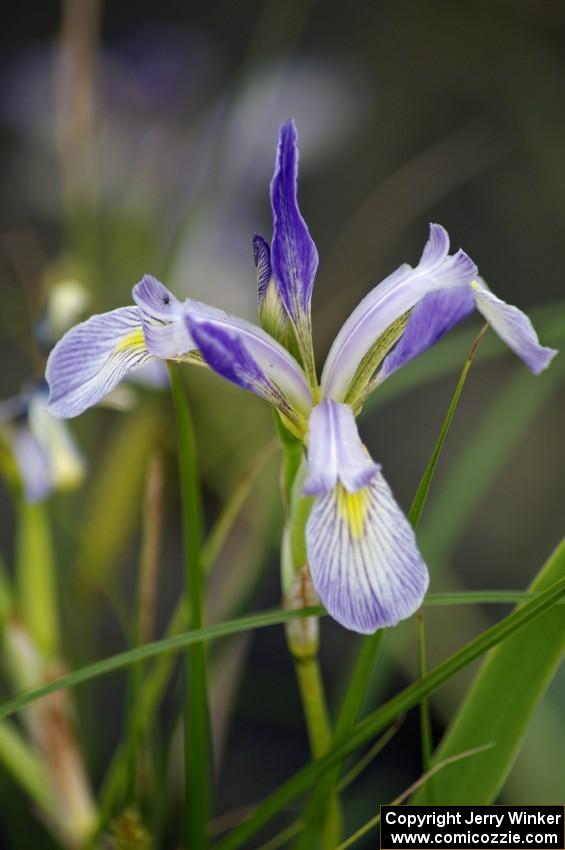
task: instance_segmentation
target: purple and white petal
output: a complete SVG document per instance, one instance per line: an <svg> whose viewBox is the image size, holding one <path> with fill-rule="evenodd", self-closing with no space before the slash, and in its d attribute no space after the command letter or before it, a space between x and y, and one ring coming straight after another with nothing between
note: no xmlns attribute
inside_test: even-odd
<svg viewBox="0 0 565 850"><path fill-rule="evenodd" d="M437 290L446 290L470 284L477 272L475 264L461 249L454 255L449 255L449 238L447 233L440 225L431 224L429 238L417 267L403 265L377 286L360 302L340 330L329 352L322 375L322 391L324 395L340 401L345 399L360 364L382 335L393 323L415 307L426 295Z"/></svg>
<svg viewBox="0 0 565 850"><path fill-rule="evenodd" d="M448 332L475 310L475 301L471 287L467 285L447 289L441 289L428 293L416 306L411 314L405 330L397 344L385 358L378 374L378 383L382 382L394 372L430 348Z"/></svg>
<svg viewBox="0 0 565 850"><path fill-rule="evenodd" d="M26 424L21 424L14 428L10 438L11 449L16 463L22 484L25 500L30 503L40 502L48 496L53 488L50 466L47 455Z"/></svg>
<svg viewBox="0 0 565 850"><path fill-rule="evenodd" d="M257 271L257 285L258 303L260 309L266 296L268 285L271 279L272 274L270 254L270 249L266 240L258 234L255 234L253 241L253 253L254 261Z"/></svg>
<svg viewBox="0 0 565 850"><path fill-rule="evenodd" d="M326 398L312 410L309 421L307 474L303 491L305 495L323 495L334 489L340 481L347 491L354 492L368 485L380 468L371 458L360 439L351 407Z"/></svg>
<svg viewBox="0 0 565 850"><path fill-rule="evenodd" d="M95 315L68 331L54 348L49 357L46 368L46 377L49 388L49 412L56 417L67 418L76 416L102 399L130 372L149 362L153 357L146 348L140 310L136 307L125 307L107 313Z"/></svg>
<svg viewBox="0 0 565 850"><path fill-rule="evenodd" d="M372 633L381 628L394 625L415 613L421 605L429 583L428 571L419 551L412 527L396 502L382 473L378 470L369 485L351 494L340 484L326 495L316 498L307 523L306 534L308 561L314 587L329 614L344 627L362 633Z"/></svg>
<svg viewBox="0 0 565 850"><path fill-rule="evenodd" d="M318 261L318 252L298 207L297 196L298 152L296 126L292 120L281 126L279 137L275 170L271 185L271 202L273 217L273 237L271 247L271 259L272 273L278 287L280 296L291 319L296 325L303 324L303 317L309 317L312 292Z"/></svg>
<svg viewBox="0 0 565 850"><path fill-rule="evenodd" d="M279 408L285 415L298 414L301 419L306 419L312 406L311 393L300 365L281 345L258 327L244 320L231 316L216 308L188 299L185 305L185 319L189 331L205 361L223 377L261 396Z"/></svg>
<svg viewBox="0 0 565 850"><path fill-rule="evenodd" d="M52 487L56 490L65 491L73 489L81 484L86 474L86 462L73 437L67 423L55 417L49 412L46 393L38 392L33 396L29 406L28 421L30 430L47 459Z"/></svg>
<svg viewBox="0 0 565 850"><path fill-rule="evenodd" d="M539 342L538 336L529 318L520 310L516 307L506 303L493 294L482 282L474 281L472 287L477 309L489 323L497 334L528 367L536 376L548 367L554 357L558 352L554 349L542 346Z"/></svg>
<svg viewBox="0 0 565 850"><path fill-rule="evenodd" d="M140 311L146 346L150 353L162 359L175 359L185 357L195 350L195 345L188 331L184 318L184 305L161 283L155 278L150 275L145 275L141 281L133 287L132 296Z"/></svg>

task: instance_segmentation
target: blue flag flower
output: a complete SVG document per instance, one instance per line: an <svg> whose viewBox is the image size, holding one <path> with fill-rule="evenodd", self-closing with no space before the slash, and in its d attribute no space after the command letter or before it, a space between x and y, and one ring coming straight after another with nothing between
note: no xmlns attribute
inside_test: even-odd
<svg viewBox="0 0 565 850"><path fill-rule="evenodd" d="M105 396L127 373L158 357L207 365L227 380L268 400L277 410L287 429L304 444L306 456L304 495L314 498L306 529L308 563L314 586L329 614L346 627L365 634L397 623L419 609L428 586L428 573L409 522L395 500L382 473L361 442L355 420L369 394L397 370L430 347L476 308L535 375L547 367L556 352L541 345L528 317L517 308L498 299L480 278L475 263L461 250L451 254L448 234L439 224L431 224L429 237L417 266L403 265L381 282L356 307L335 338L318 382L313 350L310 305L319 256L297 201L298 150L295 123L289 120L280 130L271 194L273 233L271 244L257 234L253 242L261 327L189 298L181 302L151 275L133 287L135 305L92 318L68 332L53 350L47 366L51 413L63 417L76 415Z"/></svg>

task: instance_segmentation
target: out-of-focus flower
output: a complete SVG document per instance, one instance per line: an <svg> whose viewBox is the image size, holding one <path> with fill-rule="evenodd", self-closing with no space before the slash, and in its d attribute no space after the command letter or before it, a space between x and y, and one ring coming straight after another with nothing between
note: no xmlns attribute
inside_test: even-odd
<svg viewBox="0 0 565 850"><path fill-rule="evenodd" d="M38 321L36 331L38 337L41 342L50 346L84 314L90 303L90 296L88 290L80 280L70 277L56 281L50 288L45 311Z"/></svg>
<svg viewBox="0 0 565 850"><path fill-rule="evenodd" d="M47 410L47 389L43 386L32 391L0 403L0 434L11 451L16 464L26 500L31 503L43 500L54 490L65 491L78 487L83 481L86 471L85 461L66 424Z"/></svg>
<svg viewBox="0 0 565 850"><path fill-rule="evenodd" d="M59 416L74 416L101 399L130 371L156 358L204 362L226 379L268 400L277 410L284 425L307 449L307 467L303 494L314 499L306 527L306 549L314 587L330 614L346 627L367 633L410 616L420 605L428 585L428 573L409 522L397 504L381 471L361 442L354 419L369 394L398 369L430 347L476 308L535 375L548 366L556 351L541 346L529 320L521 311L497 298L478 277L476 265L462 250L450 255L448 234L434 223L417 267L404 264L373 289L351 314L336 337L318 382L312 338L311 299L319 255L297 204L298 149L294 121L281 127L271 194L273 236L270 246L260 235L254 238L254 254L257 268L260 327L194 300L180 301L154 278L147 276L132 289L136 305L93 317L70 331L54 349L47 366L51 412Z"/></svg>

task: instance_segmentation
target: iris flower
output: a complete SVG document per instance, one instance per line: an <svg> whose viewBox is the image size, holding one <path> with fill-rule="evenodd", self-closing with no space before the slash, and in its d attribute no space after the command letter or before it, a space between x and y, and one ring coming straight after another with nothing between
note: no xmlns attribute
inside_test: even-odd
<svg viewBox="0 0 565 850"><path fill-rule="evenodd" d="M474 262L461 250L451 254L448 235L441 226L433 223L418 266L402 265L365 296L337 334L318 381L311 333L311 299L319 255L297 203L298 147L294 121L281 126L270 195L273 217L272 243L257 235L254 242L261 327L189 298L182 302L153 277L147 275L133 289L134 305L96 316L68 332L54 349L47 366L51 412L62 417L75 416L107 394L129 372L156 358L207 364L222 377L263 398L275 407L284 425L305 447L306 469L302 495L313 499L306 527L306 551L313 584L327 611L343 626L365 634L395 624L419 609L430 580L409 521L395 500L378 463L374 462L360 439L355 420L368 396L397 370L430 347L476 308L535 375L547 367L556 351L541 346L527 315L493 295L478 275Z"/></svg>
<svg viewBox="0 0 565 850"><path fill-rule="evenodd" d="M53 492L70 490L80 485L86 472L84 459L66 424L50 414L48 410L46 386L42 385L0 403L0 440L6 444L15 462L23 490L24 499L30 503L40 502Z"/></svg>

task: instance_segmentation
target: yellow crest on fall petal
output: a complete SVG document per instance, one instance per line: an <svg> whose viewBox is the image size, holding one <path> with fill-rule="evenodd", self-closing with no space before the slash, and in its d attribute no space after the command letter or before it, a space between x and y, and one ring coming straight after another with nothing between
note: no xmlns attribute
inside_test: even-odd
<svg viewBox="0 0 565 850"><path fill-rule="evenodd" d="M136 349L145 348L145 339L143 329L141 326L136 328L116 345L115 350L116 352L125 350L126 349Z"/></svg>
<svg viewBox="0 0 565 850"><path fill-rule="evenodd" d="M344 488L340 482L337 486L337 505L338 515L342 521L346 522L353 538L359 539L364 536L365 523L369 501L367 488L363 488L353 493L351 493Z"/></svg>

